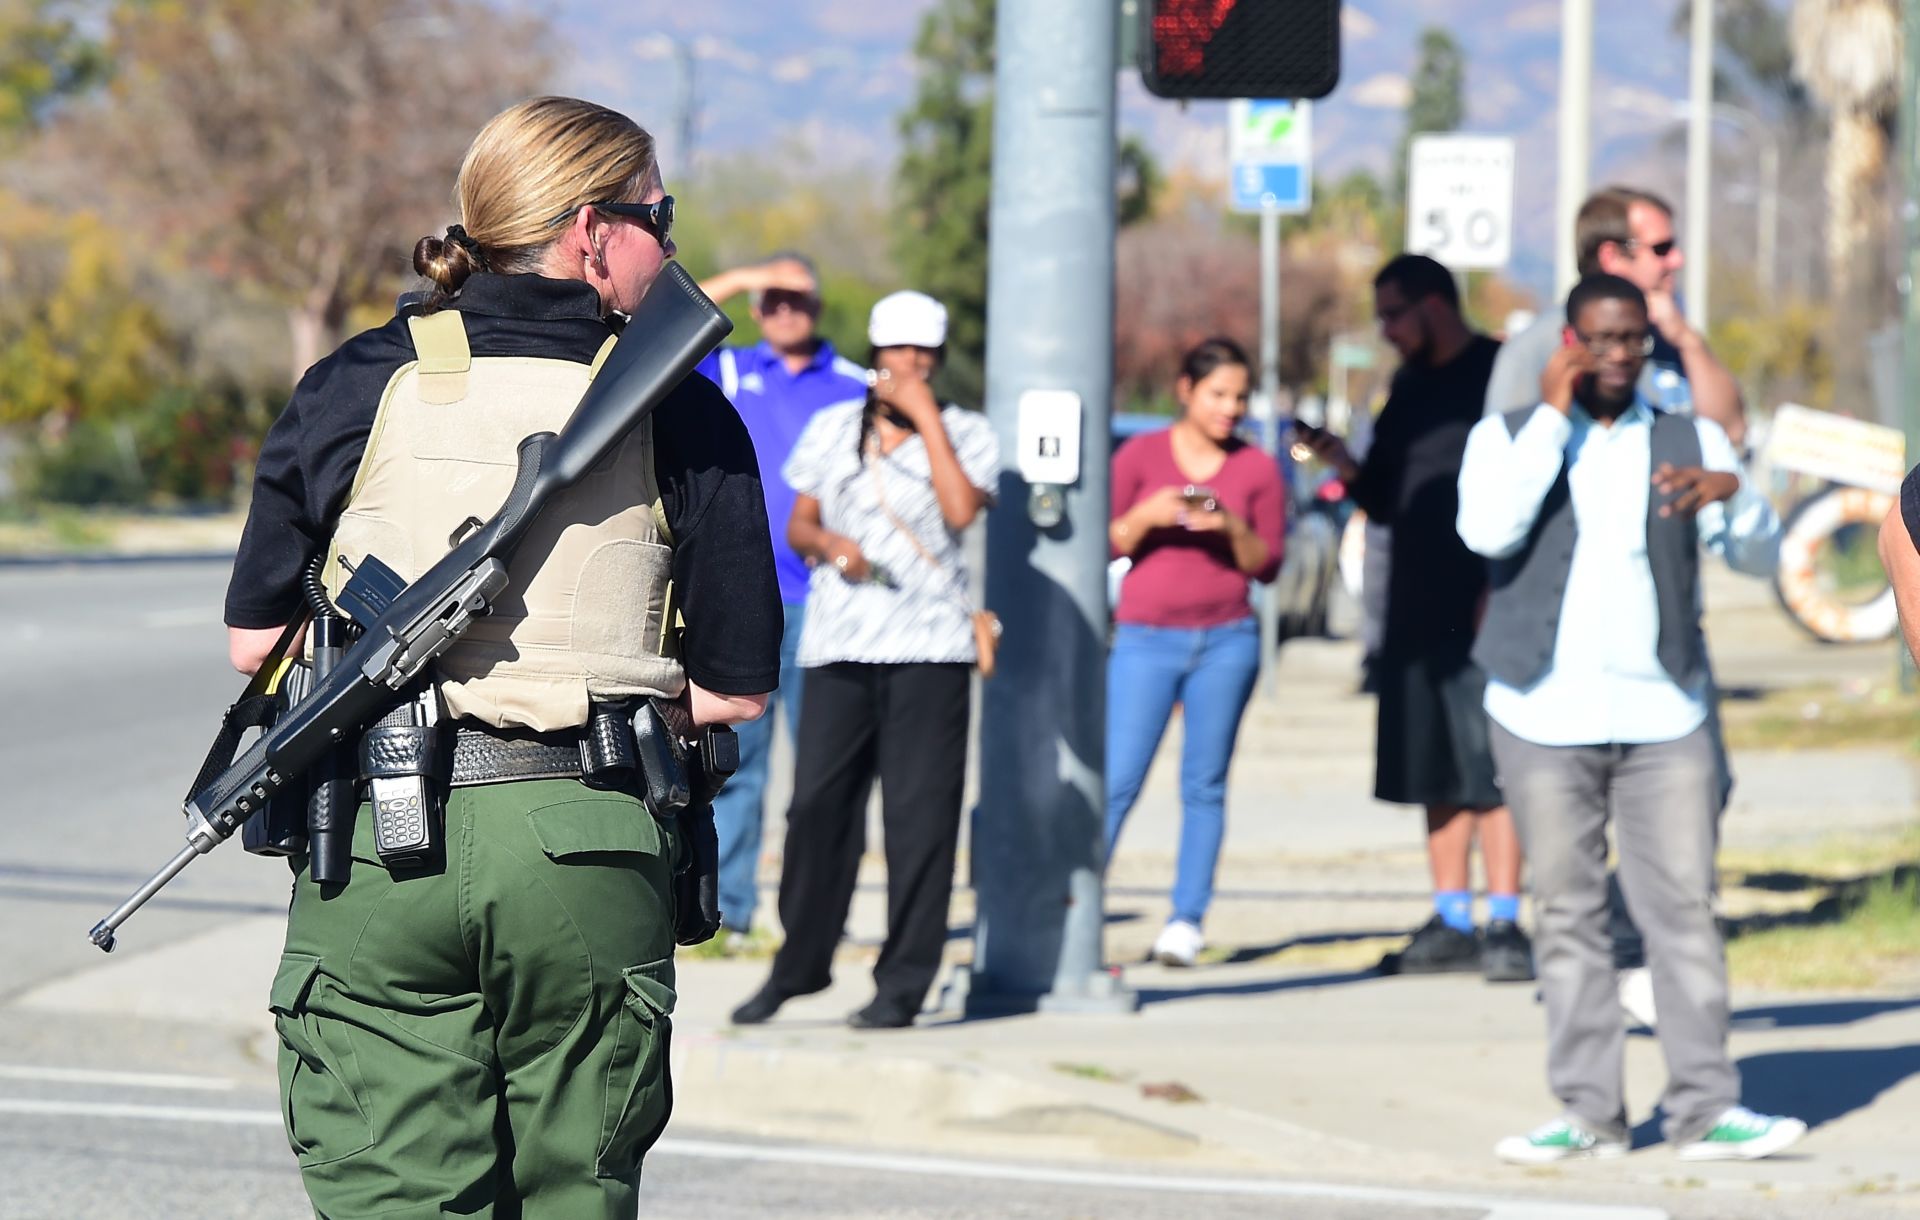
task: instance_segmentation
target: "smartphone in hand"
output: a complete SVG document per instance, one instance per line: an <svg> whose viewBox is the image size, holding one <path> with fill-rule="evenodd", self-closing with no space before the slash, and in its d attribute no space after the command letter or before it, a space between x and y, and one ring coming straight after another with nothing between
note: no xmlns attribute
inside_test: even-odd
<svg viewBox="0 0 1920 1220"><path fill-rule="evenodd" d="M1218 501L1216 493L1210 488L1203 485L1188 484L1182 489L1181 496L1189 507L1202 512L1213 512L1218 510Z"/></svg>

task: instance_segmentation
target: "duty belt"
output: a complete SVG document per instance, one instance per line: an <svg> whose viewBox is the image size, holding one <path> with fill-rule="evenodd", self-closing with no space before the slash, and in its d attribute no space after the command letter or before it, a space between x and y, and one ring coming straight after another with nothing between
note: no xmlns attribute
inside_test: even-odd
<svg viewBox="0 0 1920 1220"><path fill-rule="evenodd" d="M501 729L461 721L454 726L450 786L460 787L535 778L579 778L583 775L581 744L584 732L578 728L544 732L521 729Z"/></svg>

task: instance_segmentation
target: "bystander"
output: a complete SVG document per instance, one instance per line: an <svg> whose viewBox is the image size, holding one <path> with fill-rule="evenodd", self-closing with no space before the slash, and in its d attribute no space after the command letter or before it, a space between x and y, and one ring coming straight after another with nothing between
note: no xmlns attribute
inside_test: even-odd
<svg viewBox="0 0 1920 1220"><path fill-rule="evenodd" d="M1573 237L1579 275L1611 274L1630 281L1645 294L1650 312L1652 347L1643 365L1637 390L1650 405L1672 412L1696 414L1719 425L1737 449L1745 443L1745 408L1739 385L1713 353L1704 336L1687 323L1676 293L1676 278L1685 261L1675 235L1671 206L1655 194L1616 185L1594 193L1578 209ZM1490 416L1536 406L1542 377L1559 346L1568 320L1563 309L1550 308L1503 346L1487 391L1486 411ZM1610 924L1620 1006L1631 1019L1651 1029L1658 1017L1642 939L1616 878L1609 880ZM1718 695L1709 678L1708 727L1719 768L1722 810L1731 792L1732 779L1718 717Z"/></svg>
<svg viewBox="0 0 1920 1220"><path fill-rule="evenodd" d="M1567 298L1567 330L1543 377L1537 405L1480 421L1470 434L1460 475L1458 530L1466 544L1492 561L1491 595L1474 656L1489 674L1486 703L1502 789L1514 812L1533 878L1539 968L1547 1012L1549 1084L1564 1109L1561 1117L1496 1145L1497 1156L1523 1165L1625 1155L1630 1131L1623 1080L1625 1031L1612 1010L1614 983L1606 924L1607 824L1614 822L1621 886L1644 932L1669 1081L1661 1102L1667 1136L1683 1159L1753 1159L1779 1152L1805 1133L1804 1122L1754 1113L1739 1105L1740 1077L1728 1054L1729 991L1723 944L1711 910L1721 782L1708 721L1710 686L1702 628L1699 554L1703 546L1743 572L1770 571L1780 526L1767 498L1744 487L1740 461L1719 424L1662 410L1636 389L1654 340L1645 294L1628 280L1600 274L1583 279Z"/></svg>
<svg viewBox="0 0 1920 1220"><path fill-rule="evenodd" d="M872 386L863 399L816 413L781 472L796 492L786 534L794 550L812 563L811 601L797 662L808 669L798 725L794 791L788 814L778 908L785 936L764 986L731 1014L735 1024L764 1023L789 999L827 988L864 852L868 804L875 778L880 779L887 880L887 935L874 968L875 998L847 1019L857 1029L910 1026L937 972L945 944L967 755L972 668L979 656L960 535L990 503L999 478L998 439L981 414L939 402L928 384L944 353L948 313L931 297L908 290L881 299L870 313Z"/></svg>
<svg viewBox="0 0 1920 1220"><path fill-rule="evenodd" d="M1182 412L1171 428L1133 438L1112 457L1110 541L1114 555L1133 560L1120 591L1108 675L1106 847L1110 857L1177 703L1182 708L1181 829L1170 914L1151 951L1164 965L1193 966L1204 945L1202 929L1223 839L1228 770L1238 730L1258 672L1261 640L1249 597L1249 580L1273 580L1282 559L1285 520L1284 491L1276 460L1235 434L1248 409L1251 373L1246 353L1230 339L1207 339L1185 354L1174 390Z"/></svg>
<svg viewBox="0 0 1920 1220"><path fill-rule="evenodd" d="M739 726L740 768L713 803L719 854L718 897L726 930L739 935L749 931L757 903L757 878L776 705L792 741L800 705L801 671L795 662L808 588L808 568L787 542L785 526L794 504L794 490L779 473L799 436L816 411L865 396L864 369L842 356L816 331L821 305L817 277L811 262L799 254L783 253L762 264L723 271L701 283L703 290L718 303L748 291L762 340L752 346L719 348L701 364L700 371L719 384L747 426L758 458L784 614L778 700L761 719Z"/></svg>
<svg viewBox="0 0 1920 1220"><path fill-rule="evenodd" d="M1485 562L1464 545L1455 530L1459 470L1468 432L1479 417L1499 343L1472 330L1461 314L1454 275L1433 258L1403 254L1387 263L1374 279L1375 309L1384 338L1403 358L1364 462L1356 462L1342 441L1324 430L1300 428L1304 440L1340 474L1369 520L1392 530L1384 630L1371 673L1378 697L1375 796L1383 801L1424 806L1435 912L1404 948L1386 955L1380 968L1389 974L1482 970L1489 981L1524 981L1533 978L1530 943L1519 925L1520 845L1496 784L1483 705L1485 675L1470 657L1487 584ZM1487 923L1483 934L1475 928L1469 859L1477 838L1487 879Z"/></svg>

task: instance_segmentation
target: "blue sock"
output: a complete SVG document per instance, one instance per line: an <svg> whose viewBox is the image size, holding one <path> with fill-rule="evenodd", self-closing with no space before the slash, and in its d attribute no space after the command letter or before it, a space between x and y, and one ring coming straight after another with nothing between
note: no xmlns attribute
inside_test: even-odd
<svg viewBox="0 0 1920 1220"><path fill-rule="evenodd" d="M1470 933L1474 930L1471 892L1466 890L1437 891L1434 896L1434 907L1444 923L1458 931Z"/></svg>
<svg viewBox="0 0 1920 1220"><path fill-rule="evenodd" d="M1489 921L1504 921L1517 923L1519 912L1519 898L1517 894L1489 894L1487 904Z"/></svg>

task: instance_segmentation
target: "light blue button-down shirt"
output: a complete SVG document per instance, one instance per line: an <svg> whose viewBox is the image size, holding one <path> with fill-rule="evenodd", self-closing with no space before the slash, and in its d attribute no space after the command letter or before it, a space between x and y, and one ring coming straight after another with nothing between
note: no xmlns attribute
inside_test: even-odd
<svg viewBox="0 0 1920 1220"><path fill-rule="evenodd" d="M1460 473L1457 530L1467 547L1492 560L1520 552L1565 461L1577 531L1551 667L1546 675L1524 690L1490 678L1484 705L1493 721L1525 741L1553 746L1672 741L1695 730L1706 718L1705 684L1687 691L1673 681L1657 657L1659 624L1655 587L1645 545L1651 478L1652 410L1642 398L1608 428L1576 405L1567 416L1543 404L1514 435L1500 416L1485 418L1470 432ZM1720 426L1695 418L1705 468L1742 474L1743 486L1729 502L1706 505L1696 515L1700 543L1739 571L1761 576L1773 571L1780 525L1769 501L1746 486L1739 460Z"/></svg>

